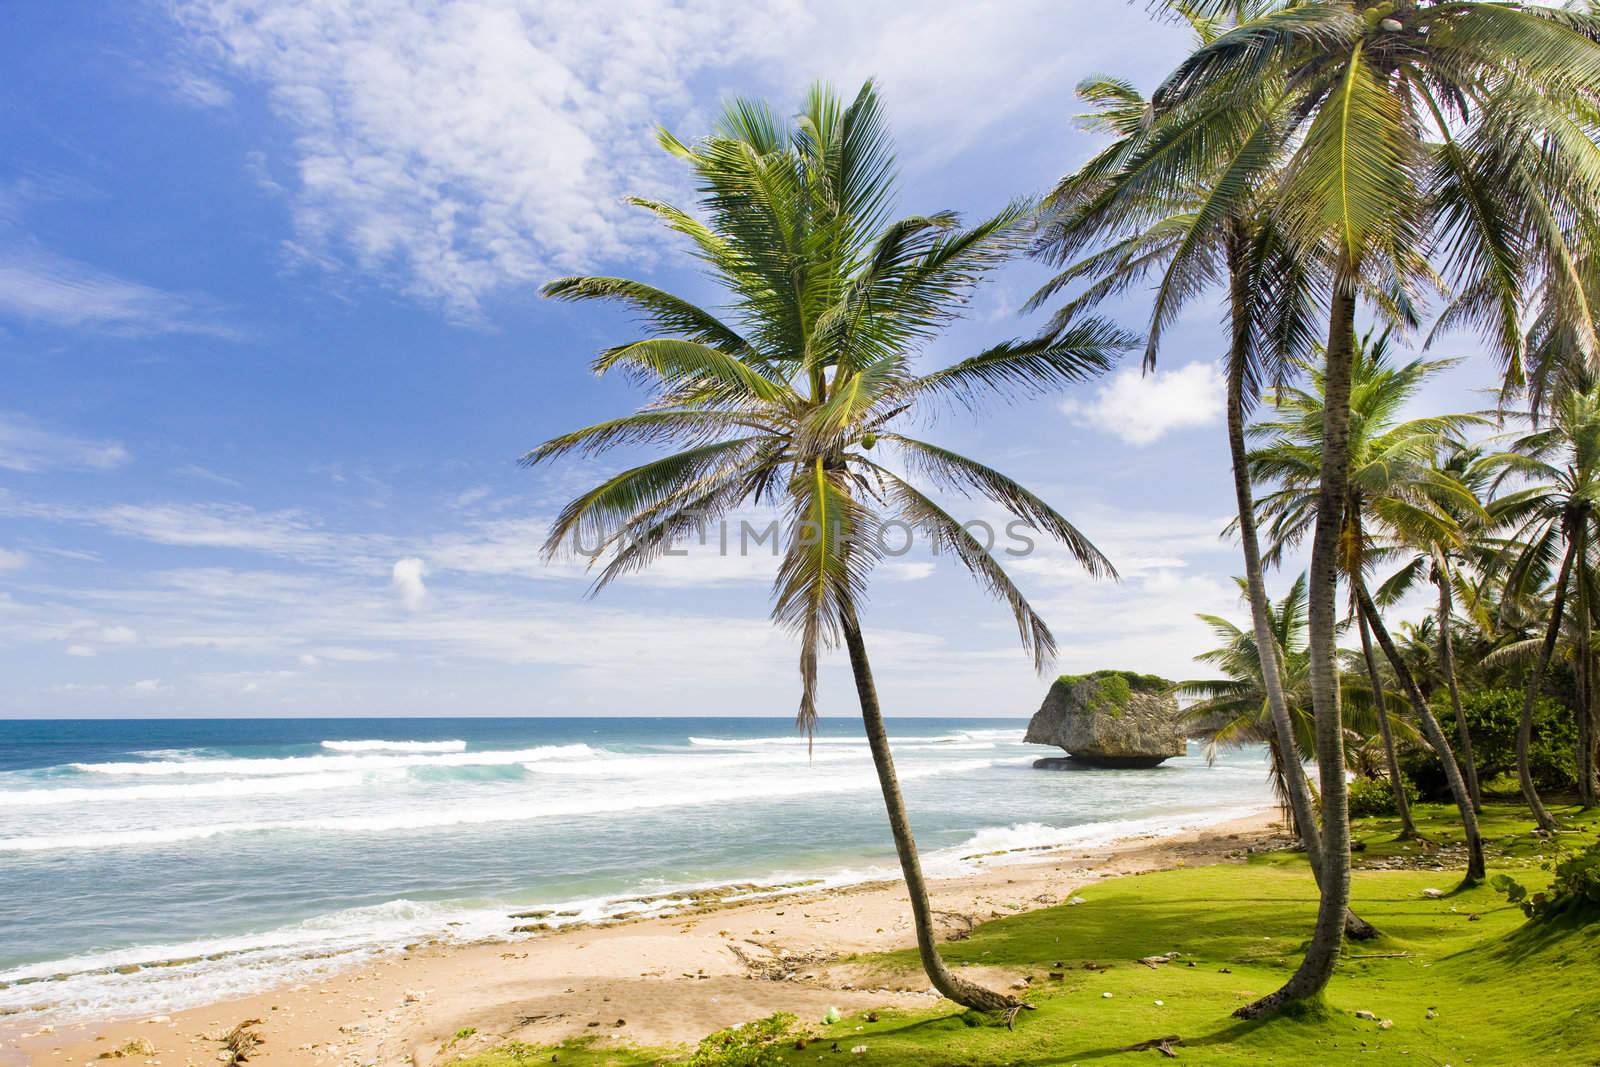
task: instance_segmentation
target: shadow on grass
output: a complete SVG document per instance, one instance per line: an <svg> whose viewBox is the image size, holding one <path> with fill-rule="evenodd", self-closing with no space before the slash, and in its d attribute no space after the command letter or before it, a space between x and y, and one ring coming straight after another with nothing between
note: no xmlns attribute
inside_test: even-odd
<svg viewBox="0 0 1600 1067"><path fill-rule="evenodd" d="M1180 1038L1173 1046L1181 1058L1184 1051L1232 1045L1262 1030L1277 1030L1325 1023L1332 1014L1320 1002L1291 1007L1271 1017L1252 1020L1240 1020L1225 1016L1216 1020L1213 1029L1198 1035L1173 1034L1169 1031L1151 1034L1145 1037L1131 1036L1126 1043L1110 1046L1088 1046L1053 1050L1032 1056L1008 1054L1005 1062L1022 1067L1052 1067L1056 1065L1107 1059L1118 1056L1137 1056L1146 1054L1151 1049L1138 1046L1169 1036ZM901 1034L919 1030L919 1023L900 1028Z"/></svg>
<svg viewBox="0 0 1600 1067"><path fill-rule="evenodd" d="M1600 950L1600 913L1570 911L1542 919L1530 920L1499 941L1479 950L1507 963L1517 964L1538 956L1558 955L1566 958L1592 960Z"/></svg>

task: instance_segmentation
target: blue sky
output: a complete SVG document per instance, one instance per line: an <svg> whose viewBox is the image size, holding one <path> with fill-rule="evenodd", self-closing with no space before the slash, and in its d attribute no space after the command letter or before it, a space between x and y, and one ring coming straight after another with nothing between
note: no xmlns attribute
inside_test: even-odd
<svg viewBox="0 0 1600 1067"><path fill-rule="evenodd" d="M636 395L585 370L592 351L632 335L615 311L540 301L537 285L565 272L624 273L714 304L680 247L620 199L633 192L690 202L685 176L650 140L656 122L694 137L727 94L763 95L786 107L818 76L849 89L878 77L900 147L902 210L984 212L1045 187L1093 147L1074 125L1073 85L1089 72L1115 72L1150 86L1183 50L1185 34L1108 0L907 5L789 0L352 2L197 0L9 6L0 22L0 354L0 716L480 714L792 714L798 693L792 642L766 624L770 562L691 556L588 600L579 570L538 564L542 525L608 464L526 473L515 457L554 433L627 410ZM944 440L1025 480L1085 528L1124 573L1121 584L1092 584L1048 553L1017 564L1017 576L1057 632L1063 670L1120 666L1185 678L1208 636L1193 612L1237 613L1235 547L1219 538L1231 503L1216 370L1217 308L1204 304L1184 319L1153 379L1129 369L1065 396L940 422ZM1043 691L1003 612L946 563L915 555L882 573L865 616L889 711L898 714L1028 714ZM933 362L1030 329L1015 311L1043 272L1019 263L978 294L968 318L927 352ZM1476 357L1432 388L1427 405L1474 408L1492 369ZM852 694L837 662L825 672L823 714L853 714Z"/></svg>

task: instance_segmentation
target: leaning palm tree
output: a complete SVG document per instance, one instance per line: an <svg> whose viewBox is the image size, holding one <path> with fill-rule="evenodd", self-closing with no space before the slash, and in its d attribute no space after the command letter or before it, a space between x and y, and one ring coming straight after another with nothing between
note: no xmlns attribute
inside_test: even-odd
<svg viewBox="0 0 1600 1067"><path fill-rule="evenodd" d="M1247 16L1184 59L1153 95L1142 134L1128 151L1101 153L1073 175L1082 195L1071 232L1084 247L1136 220L1154 203L1202 184L1208 191L1198 214L1218 221L1244 217L1264 187L1276 184L1274 220L1300 264L1315 265L1329 292L1324 362L1328 394L1318 518L1312 541L1308 611L1325 860L1317 925L1303 962L1283 988L1237 1012L1249 1018L1321 992L1339 956L1349 891L1349 836L1336 649L1339 512L1345 492L1349 378L1353 364L1357 305L1363 291L1383 287L1399 302L1420 286L1439 281L1426 257L1438 251L1457 299L1450 307L1456 322L1480 325L1510 368L1522 355L1521 311L1531 291L1544 282L1563 315L1581 302L1565 271L1571 231L1555 221L1596 210L1595 149L1585 117L1600 98L1600 17L1520 4L1415 0L1290 0L1248 5L1238 0L1187 0L1184 6L1200 17ZM1208 257L1196 252L1154 320L1170 323L1184 295L1205 282ZM1215 244L1216 225L1195 226L1196 245Z"/></svg>
<svg viewBox="0 0 1600 1067"><path fill-rule="evenodd" d="M1388 360L1388 335L1358 342L1348 394L1350 409L1346 434L1347 476L1338 529L1338 569L1348 583L1374 693L1383 691L1370 641L1375 638L1386 655L1418 722L1442 763L1462 817L1468 845L1468 879L1479 880L1486 875L1473 800L1448 741L1375 606L1366 584L1367 572L1393 553L1392 544L1460 545L1460 528L1449 508L1483 513L1474 495L1459 480L1433 463L1441 448L1482 419L1472 415L1445 415L1401 421L1399 415L1429 376L1451 365L1449 361L1415 360L1397 367ZM1251 471L1256 480L1278 487L1261 499L1259 509L1270 528L1269 562L1303 541L1322 508L1320 472L1327 446L1324 436L1327 381L1320 371L1311 371L1312 387L1279 390L1272 415L1252 429L1266 443L1251 453ZM1405 811L1404 787L1382 700L1376 702L1397 809Z"/></svg>
<svg viewBox="0 0 1600 1067"><path fill-rule="evenodd" d="M545 286L553 298L619 300L642 317L652 336L605 350L593 363L597 373L627 372L652 392L638 412L553 438L524 457L528 465L633 444L671 445L676 451L613 475L568 504L556 519L544 547L548 556L583 545L599 569L595 590L652 562L682 538L748 504L779 508L782 552L773 589L773 619L800 639L800 726L813 729L819 654L828 646L845 645L911 905L921 960L936 989L954 1001L982 1010L1014 1009L1019 1002L952 974L937 952L928 894L897 779L859 617L888 522L921 532L939 553L948 552L1012 610L1024 646L1041 669L1055 650L1050 631L980 538L917 484L990 500L1058 541L1093 576L1115 576L1113 567L1082 533L1036 494L988 466L903 431L905 423L942 403L975 404L989 394L1034 393L1088 378L1108 368L1133 339L1103 322L1086 322L1066 334L1000 344L938 371L919 373L912 364L921 346L957 315L980 279L1024 242L1028 211L1018 204L968 229L950 212L892 220L893 165L879 99L869 82L848 106L826 89L814 89L791 130L759 102L731 103L711 137L691 146L663 132L660 143L692 168L701 193L700 215L653 201L636 201L689 239L704 267L727 291L726 317L640 282L614 278L566 278Z"/></svg>
<svg viewBox="0 0 1600 1067"><path fill-rule="evenodd" d="M1596 502L1600 500L1600 386L1567 389L1555 400L1552 421L1513 440L1506 451L1484 460L1486 467L1528 482L1496 499L1489 511L1508 531L1504 583L1507 599L1534 594L1548 578L1552 564L1559 558L1544 637L1527 679L1518 737L1518 775L1524 797L1541 827L1552 831L1557 824L1538 794L1529 762L1535 704L1560 636L1568 597L1576 602L1574 610L1579 624L1579 678L1586 680L1592 655L1593 571L1590 558L1597 540ZM1580 781L1593 778L1592 742L1585 729L1578 759ZM1580 698L1580 723L1591 713Z"/></svg>

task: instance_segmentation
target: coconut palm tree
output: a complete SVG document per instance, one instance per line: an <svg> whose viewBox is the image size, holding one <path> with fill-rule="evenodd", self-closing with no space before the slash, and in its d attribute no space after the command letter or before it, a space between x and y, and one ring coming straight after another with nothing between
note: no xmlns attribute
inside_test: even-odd
<svg viewBox="0 0 1600 1067"><path fill-rule="evenodd" d="M1324 873L1317 925L1303 963L1283 988L1237 1012L1251 1018L1323 990L1338 958L1349 891L1349 839L1336 650L1339 511L1345 492L1349 379L1354 359L1356 306L1364 289L1384 288L1402 303L1416 287L1439 280L1426 258L1437 249L1453 289L1452 322L1480 325L1508 366L1520 366L1522 310L1529 294L1543 282L1564 315L1582 302L1567 273L1571 233L1555 221L1592 208L1600 166L1584 117L1600 95L1600 17L1527 5L1419 0L1282 0L1261 6L1186 57L1153 95L1143 134L1131 151L1097 154L1073 178L1082 195L1071 231L1084 248L1148 211L1151 204L1202 185L1208 192L1199 214L1214 221L1244 217L1264 186L1277 184L1274 218L1297 263L1318 264L1329 293L1324 365L1327 397L1318 517L1312 539L1308 605L1311 677L1323 802ZM1164 326L1217 258L1194 254L1180 284L1160 290L1152 322ZM1240 14L1240 0L1191 0L1185 6L1203 18ZM1196 226L1197 244L1213 243L1216 226ZM1579 341L1595 350L1591 331Z"/></svg>
<svg viewBox="0 0 1600 1067"><path fill-rule="evenodd" d="M1229 344L1226 360L1226 412L1237 508L1237 527L1256 642L1271 644L1271 624L1247 468L1244 425L1266 383L1281 380L1295 357L1310 354L1316 308L1315 278L1279 238L1271 213L1270 186L1262 182L1259 199L1240 199L1229 216L1206 211L1210 183L1226 179L1226 173L1200 174L1197 170L1187 186L1150 195L1140 208L1120 207L1116 226L1103 234L1104 221L1085 209L1106 184L1074 174L1063 179L1046 202L1037 254L1062 269L1030 298L1028 309L1044 307L1075 282L1088 282L1086 289L1054 311L1050 328L1067 329L1089 308L1152 275L1159 277L1159 294L1146 348L1146 368L1154 368L1159 353L1164 313L1216 285L1228 293ZM1150 103L1125 81L1101 77L1083 81L1078 93L1097 110L1081 118L1087 128L1116 138L1101 158L1134 155L1149 132ZM1313 876L1320 880L1323 852L1313 789L1302 774L1281 779ZM1302 740L1286 698L1278 664L1270 659L1261 665L1261 678L1277 750L1300 758ZM1202 46L1264 4L1243 3L1225 15L1206 17L1175 1L1168 6L1188 22ZM1356 940L1376 937L1377 929L1346 908L1346 934ZM1086 244L1084 234L1098 235L1105 243L1077 261L1067 261Z"/></svg>
<svg viewBox="0 0 1600 1067"><path fill-rule="evenodd" d="M1596 502L1600 497L1600 385L1565 390L1555 401L1551 423L1511 440L1507 450L1484 461L1486 467L1530 483L1506 493L1491 504L1489 513L1508 530L1504 583L1508 597L1535 594L1547 578L1553 561L1559 558L1543 640L1527 681L1518 739L1518 775L1524 797L1542 828L1555 829L1555 821L1543 804L1532 776L1529 761L1534 707L1559 638L1568 597L1576 602L1574 610L1578 623L1579 721L1585 728L1593 706L1585 699L1590 689L1594 570L1590 560L1596 541ZM1593 730L1580 729L1579 786L1587 795L1593 795Z"/></svg>
<svg viewBox="0 0 1600 1067"><path fill-rule="evenodd" d="M1112 566L1079 530L1032 491L986 465L904 431L911 418L946 403L973 404L995 394L1039 392L1094 376L1110 366L1132 338L1102 322L1089 322L1048 338L1002 343L940 370L920 374L912 364L921 347L960 311L976 284L1024 241L1027 210L1019 203L968 229L950 212L892 220L893 166L880 101L869 82L848 105L825 89L814 89L791 130L761 103L735 101L710 137L691 146L663 131L661 145L691 167L701 192L699 215L654 201L635 200L688 238L702 264L727 292L724 317L649 285L620 278L565 278L544 287L552 298L619 300L641 317L651 336L607 349L593 362L597 373L626 372L651 391L638 412L556 437L526 455L529 465L636 444L671 446L675 451L611 476L567 505L548 533L547 555L577 548L593 553L597 589L652 562L675 543L746 503L780 509L782 551L773 592L772 618L800 639L800 726L812 729L819 655L841 641L848 652L869 743L910 899L922 963L939 992L982 1011L1015 1008L1018 1002L953 974L937 954L927 890L894 767L859 617L887 523L903 523L955 558L1011 610L1024 646L1041 669L1054 652L1053 635L982 541L918 483L991 500L1060 543L1093 576L1115 576Z"/></svg>
<svg viewBox="0 0 1600 1067"><path fill-rule="evenodd" d="M1277 605L1269 605L1273 655L1266 659L1276 661L1294 728L1295 747L1286 750L1280 745L1267 699L1262 656L1252 628L1245 629L1225 618L1204 613L1196 616L1209 625L1221 644L1194 657L1197 661L1216 667L1223 677L1178 682L1175 693L1195 700L1185 709L1184 716L1207 742L1205 756L1211 761L1219 748L1245 744L1266 744L1269 755L1269 779L1287 823L1293 825L1295 814L1288 783L1297 774L1308 792L1302 753L1309 748L1314 729L1308 682L1309 661L1306 646L1306 579L1302 573ZM1376 722L1371 690L1362 688L1352 680L1345 685L1353 701L1348 741L1353 751L1359 749ZM1238 579L1242 597L1248 597L1247 581Z"/></svg>
<svg viewBox="0 0 1600 1067"><path fill-rule="evenodd" d="M1278 604L1269 604L1270 656L1263 657L1253 626L1248 631L1220 616L1201 614L1197 616L1211 628L1220 645L1196 656L1196 661L1217 668L1223 677L1180 681L1175 693L1195 701L1184 710L1185 717L1207 742L1206 755L1209 762L1219 747L1265 742L1269 755L1269 779L1287 822L1304 841L1290 783L1297 776L1304 791L1310 792L1303 767L1303 747L1312 734L1308 693L1305 642L1306 583L1301 574ZM1280 743L1269 704L1266 675L1269 669L1280 679L1281 694L1289 710L1294 727L1293 747L1287 749ZM1248 580L1238 579L1242 594L1248 599Z"/></svg>
<svg viewBox="0 0 1600 1067"><path fill-rule="evenodd" d="M1368 571L1394 554L1393 543L1459 546L1460 528L1449 508L1483 514L1472 491L1434 462L1442 447L1482 419L1473 415L1445 415L1400 421L1398 416L1429 376L1452 365L1452 361L1418 359L1397 367L1390 364L1387 332L1375 338L1369 335L1357 345L1349 392L1346 493L1341 503L1337 563L1349 587L1374 692L1383 690L1370 644L1374 637L1383 650L1429 742L1440 758L1461 812L1469 851L1468 878L1481 879L1485 873L1473 801L1447 739L1375 607L1366 585ZM1320 371L1311 371L1312 387L1280 389L1271 415L1252 429L1266 444L1251 453L1251 471L1256 480L1278 487L1260 499L1259 510L1269 529L1269 563L1300 543L1317 521L1321 504L1320 475L1324 452L1326 380ZM1405 810L1403 781L1382 700L1377 705L1396 808Z"/></svg>

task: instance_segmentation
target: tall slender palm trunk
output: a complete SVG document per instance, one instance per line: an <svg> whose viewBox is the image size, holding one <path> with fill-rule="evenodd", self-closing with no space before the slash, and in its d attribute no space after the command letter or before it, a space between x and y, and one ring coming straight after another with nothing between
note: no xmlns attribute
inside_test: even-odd
<svg viewBox="0 0 1600 1067"><path fill-rule="evenodd" d="M1357 578L1355 582L1361 612L1387 657L1422 726L1425 735L1443 766L1450 789L1461 816L1468 849L1467 882L1472 883L1482 881L1486 876L1485 862L1476 814L1461 771L1449 742L1411 673L1394 644L1364 584Z"/></svg>
<svg viewBox="0 0 1600 1067"><path fill-rule="evenodd" d="M1435 559L1434 567L1439 590L1437 614L1440 666L1445 679L1453 713L1456 719L1458 739L1460 744L1460 762L1473 809L1476 814L1482 814L1483 808L1480 783L1476 768L1469 726L1464 711L1459 689L1452 637L1453 600L1448 559L1441 552Z"/></svg>
<svg viewBox="0 0 1600 1067"><path fill-rule="evenodd" d="M1594 806L1596 795L1594 745L1593 660L1592 635L1592 607L1589 593L1588 554L1588 513L1582 512L1578 524L1578 546L1573 577L1575 589L1575 610L1578 614L1579 628L1577 664L1577 751L1576 768L1580 801L1584 807Z"/></svg>
<svg viewBox="0 0 1600 1067"><path fill-rule="evenodd" d="M1380 672L1372 644L1371 632L1366 619L1358 605L1356 611L1363 655L1371 689L1389 776L1397 810L1401 823L1401 838L1411 839L1419 836L1412 816L1396 751Z"/></svg>
<svg viewBox="0 0 1600 1067"><path fill-rule="evenodd" d="M1342 948L1351 877L1349 825L1336 645L1339 536L1348 476L1348 421L1355 342L1356 282L1351 264L1342 261L1334 279L1326 357L1322 450L1318 504L1309 575L1309 679L1315 720L1316 750L1323 810L1319 912L1313 934L1300 966L1281 989L1235 1011L1236 1017L1254 1018L1321 993L1331 978Z"/></svg>
<svg viewBox="0 0 1600 1067"><path fill-rule="evenodd" d="M1593 806L1595 801L1592 678L1593 670L1592 653L1587 640L1581 640L1575 670L1577 689L1575 718L1577 730L1575 763L1579 801L1584 809Z"/></svg>
<svg viewBox="0 0 1600 1067"><path fill-rule="evenodd" d="M1533 779L1531 767L1531 748L1534 710L1559 634L1569 576L1572 572L1577 545L1573 531L1569 531L1567 546L1555 585L1547 630L1534 666L1527 681L1517 738L1517 766L1519 783L1525 800L1541 829L1553 832L1556 828L1556 821L1543 804Z"/></svg>
<svg viewBox="0 0 1600 1067"><path fill-rule="evenodd" d="M981 1011L1003 1011L1017 1008L1021 1002L954 975L938 954L927 888L898 781L867 654L857 620L851 612L844 621L844 634L860 703L864 726L883 796L910 903L921 962L936 991L950 1000Z"/></svg>
<svg viewBox="0 0 1600 1067"><path fill-rule="evenodd" d="M1304 847L1315 880L1320 886L1323 866L1321 834L1317 822L1316 808L1304 770L1283 688L1279 660L1273 651L1277 646L1271 628L1244 432L1244 374L1248 353L1250 321L1242 247L1244 234L1234 233L1229 248L1231 319L1231 342L1227 382L1227 428L1237 505L1239 534L1244 560L1247 592L1265 692L1275 738L1273 750L1289 800L1295 830ZM1345 934L1358 941L1377 937L1377 929L1347 908L1345 918Z"/></svg>

